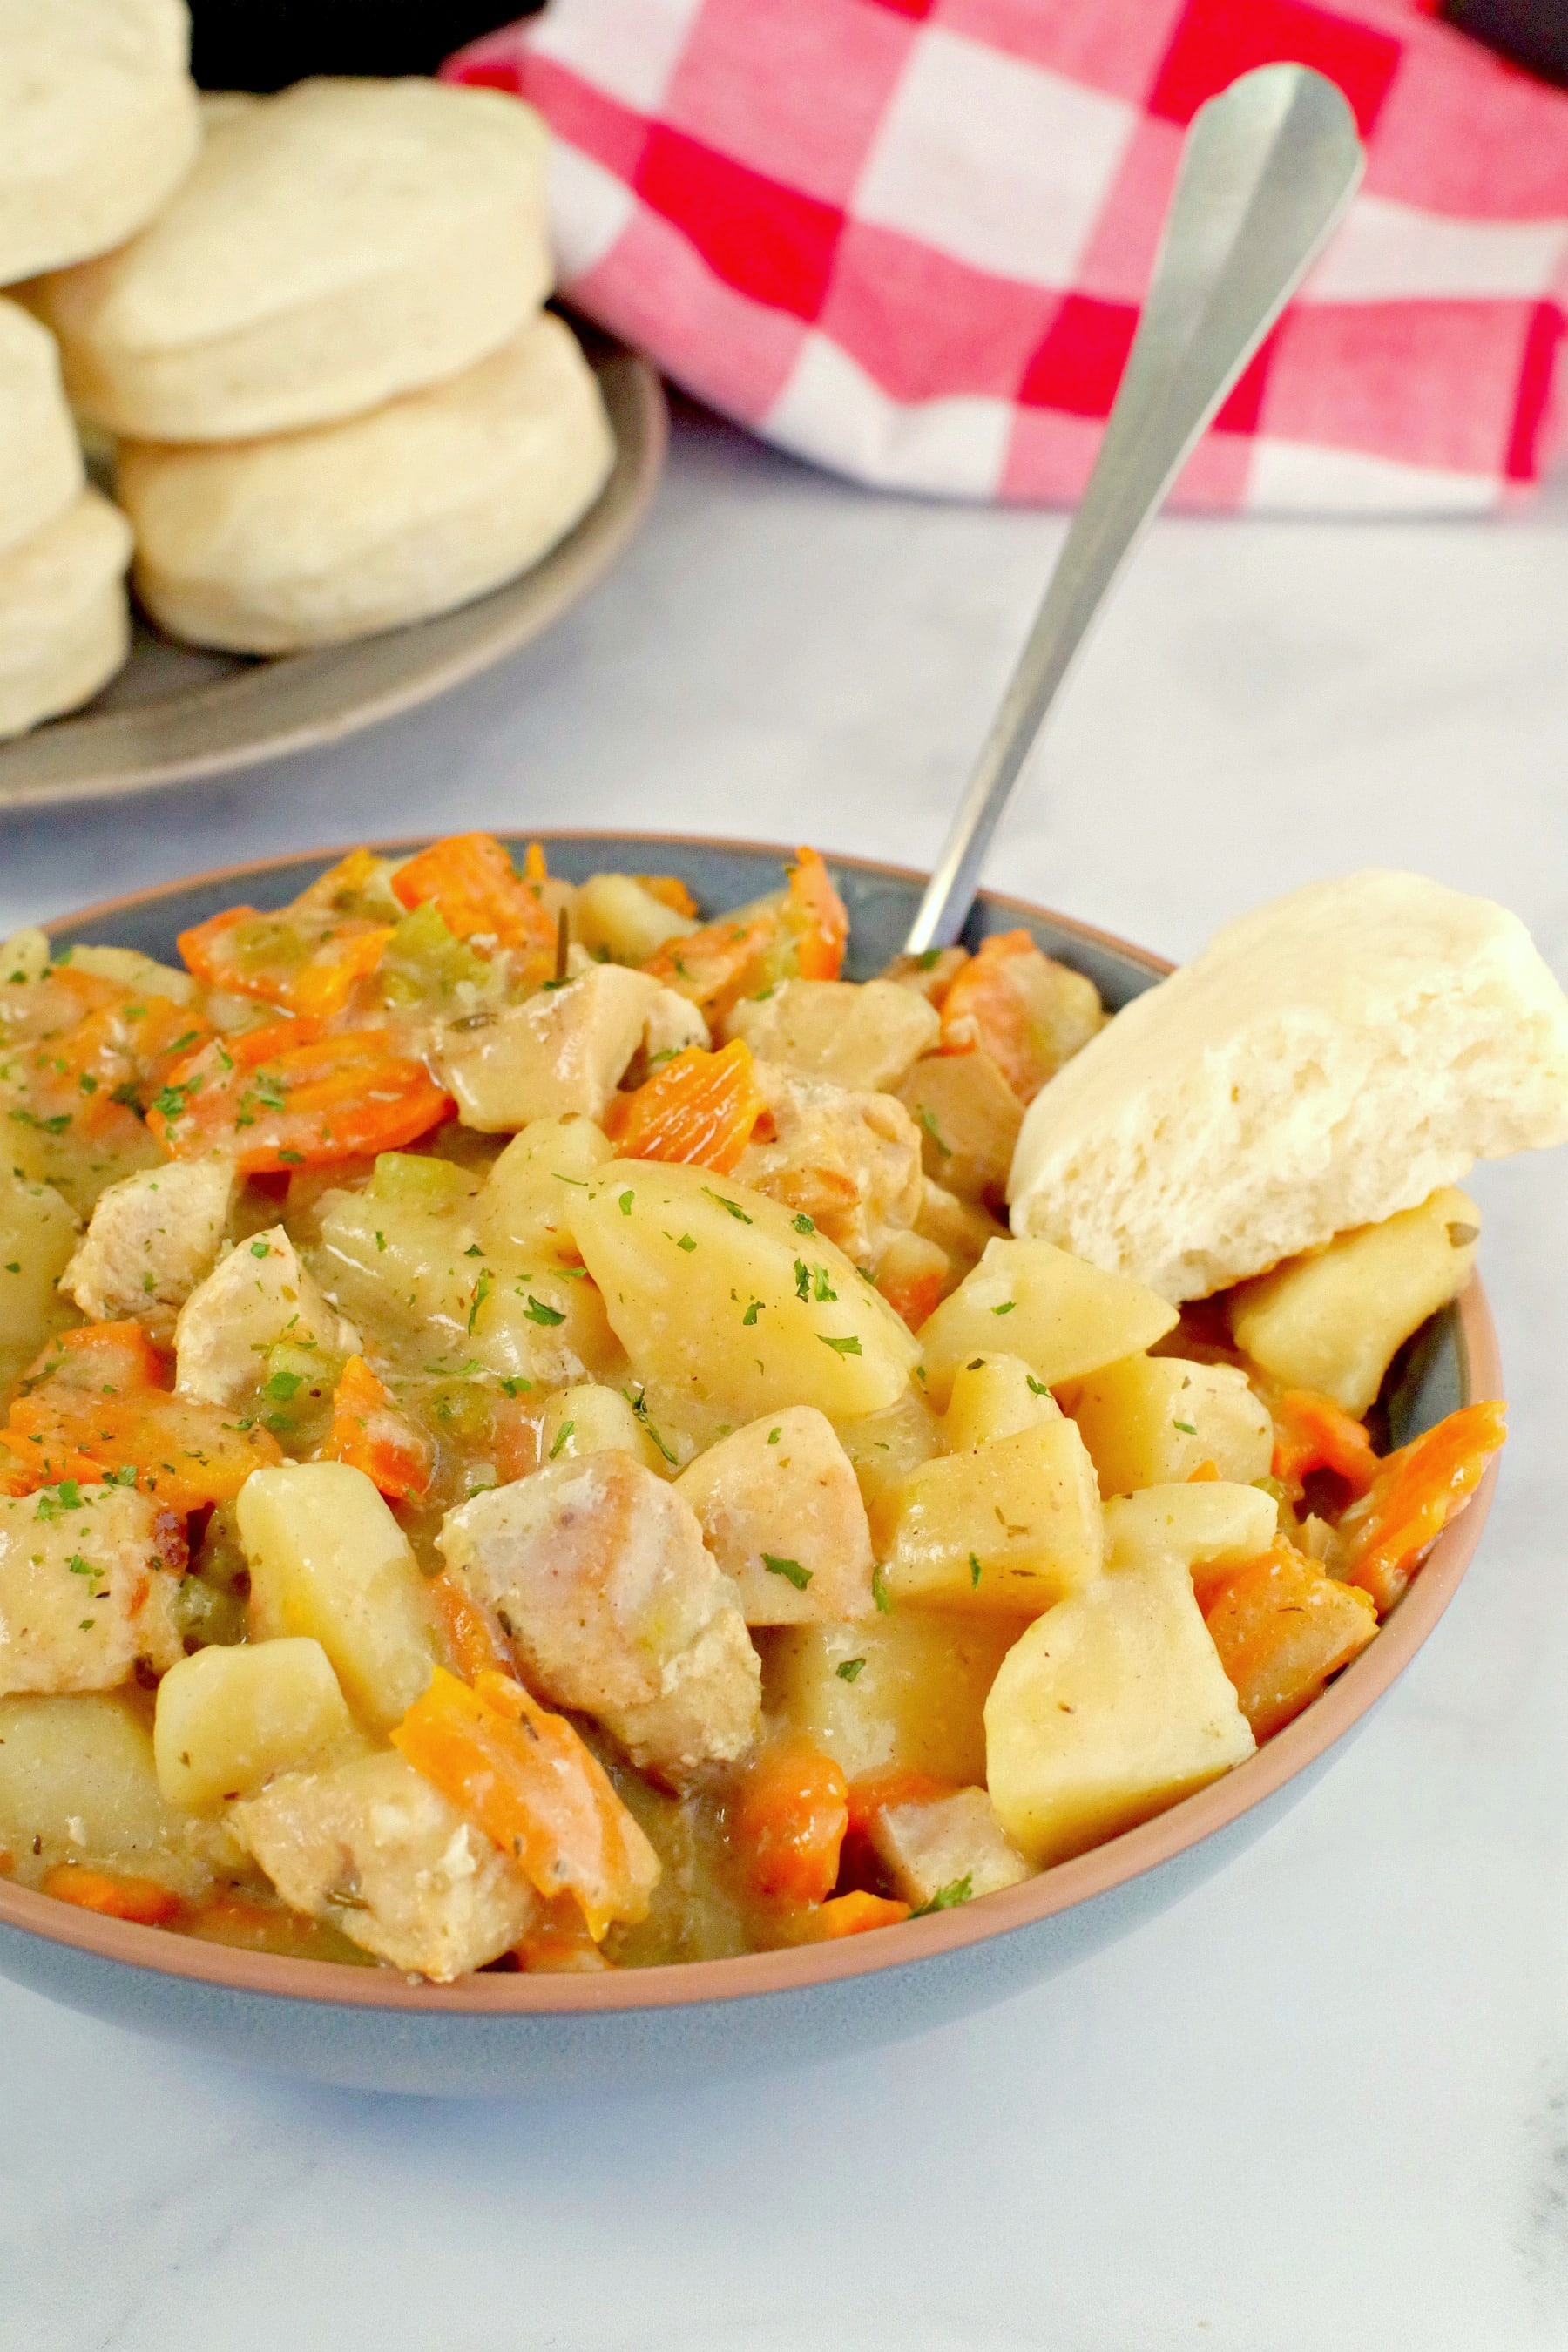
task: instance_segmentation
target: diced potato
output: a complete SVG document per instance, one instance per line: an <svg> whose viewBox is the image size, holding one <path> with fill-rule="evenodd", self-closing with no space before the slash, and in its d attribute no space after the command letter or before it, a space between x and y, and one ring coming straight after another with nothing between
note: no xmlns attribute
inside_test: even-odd
<svg viewBox="0 0 1568 2352"><path fill-rule="evenodd" d="M38 927L27 925L0 941L0 985L25 985L42 979L50 963L50 943L47 934Z"/></svg>
<svg viewBox="0 0 1568 2352"><path fill-rule="evenodd" d="M68 1862L156 1877L184 1894L199 1894L210 1877L204 1843L190 1837L188 1824L168 1806L160 1790L145 1702L139 1693L0 1698L0 1849L16 1878L36 1885L57 1865Z"/></svg>
<svg viewBox="0 0 1568 2352"><path fill-rule="evenodd" d="M1032 1874L1030 1866L1002 1825L985 1789L968 1786L947 1797L882 1807L875 1814L869 1833L871 1844L897 1895L916 1906L928 1905L945 1895L949 1901L976 1898L1022 1882Z"/></svg>
<svg viewBox="0 0 1568 2352"><path fill-rule="evenodd" d="M1269 1473L1274 1439L1271 1417L1239 1368L1174 1358L1130 1355L1074 1384L1063 1399L1085 1438L1105 1496L1128 1494L1142 1487L1183 1482L1205 1463L1212 1463L1220 1479L1246 1485Z"/></svg>
<svg viewBox="0 0 1568 2352"><path fill-rule="evenodd" d="M835 1418L873 1412L891 1404L905 1389L918 1351L913 1336L840 1252L773 1200L700 1167L619 1160L605 1165L588 1190L571 1193L571 1230L637 1375L670 1393L721 1402L748 1420L787 1404L810 1403Z"/></svg>
<svg viewBox="0 0 1568 2352"><path fill-rule="evenodd" d="M577 890L574 906L574 935L589 951L603 950L616 962L640 966L670 939L686 935L699 928L696 919L677 912L633 877L623 874L602 874L590 877Z"/></svg>
<svg viewBox="0 0 1568 2352"><path fill-rule="evenodd" d="M921 1237L931 1240L944 1251L960 1279L978 1263L990 1241L1007 1238L1005 1229L986 1209L973 1201L965 1201L927 1177L922 1187L922 1202L914 1229Z"/></svg>
<svg viewBox="0 0 1568 2352"><path fill-rule="evenodd" d="M543 1406L540 1443L541 1460L572 1459L597 1452L620 1451L629 1454L649 1470L667 1475L670 1466L626 1396L621 1391L588 1381L554 1392Z"/></svg>
<svg viewBox="0 0 1568 2352"><path fill-rule="evenodd" d="M1037 1378L1053 1388L1151 1346L1175 1325L1178 1311L1137 1282L1085 1263L1044 1241L1008 1239L990 1243L979 1265L936 1310L920 1334L931 1402L945 1408L955 1371L963 1361L1002 1346L1026 1361Z"/></svg>
<svg viewBox="0 0 1568 2352"><path fill-rule="evenodd" d="M848 982L792 979L782 982L765 998L742 1000L727 1016L727 1035L744 1039L756 1055L809 1076L827 1079L852 1089L895 1092L919 1057L935 1049L940 1034L940 1017L917 992L887 981Z"/></svg>
<svg viewBox="0 0 1568 2352"><path fill-rule="evenodd" d="M1185 1566L1174 1560L1116 1571L1037 1619L1006 1656L985 1704L987 1786L1003 1825L1026 1856L1040 1867L1065 1859L1155 1815L1252 1754L1255 1741L1202 1619Z"/></svg>
<svg viewBox="0 0 1568 2352"><path fill-rule="evenodd" d="M1238 1346L1281 1384L1326 1393L1360 1418L1375 1400L1394 1352L1427 1318L1458 1295L1469 1276L1479 1231L1479 1213L1472 1200L1458 1188L1446 1185L1418 1206L1377 1223L1341 1234L1321 1251L1292 1260L1236 1289L1229 1302L1230 1328Z"/></svg>
<svg viewBox="0 0 1568 2352"><path fill-rule="evenodd" d="M865 1507L852 1465L828 1421L814 1408L786 1407L733 1433L700 1454L679 1477L676 1488L696 1513L708 1549L736 1586L746 1622L754 1626L864 1618L873 1612L871 1543Z"/></svg>
<svg viewBox="0 0 1568 2352"><path fill-rule="evenodd" d="M942 1451L943 1422L933 1412L918 1387L911 1386L886 1411L838 1423L838 1435L853 1465L868 1510L918 1466Z"/></svg>
<svg viewBox="0 0 1568 2352"><path fill-rule="evenodd" d="M1092 1465L1073 1423L1060 1417L991 1441L973 1452L946 1455L926 1463L877 1505L872 1535L889 1594L894 1601L993 1614L1032 1614L1085 1589L1100 1575L1103 1560L1103 1527Z"/></svg>
<svg viewBox="0 0 1568 2352"><path fill-rule="evenodd" d="M78 945L68 951L69 967L147 995L153 995L183 1005L195 1002L198 985L193 974L160 962L133 950L112 946Z"/></svg>
<svg viewBox="0 0 1568 2352"><path fill-rule="evenodd" d="M1023 1630L1024 1620L897 1608L861 1624L790 1627L758 1636L763 1658L763 1698L768 1717L832 1756L850 1778L896 1769L911 1769L956 1784L977 1781L984 1771L984 1703L998 1669Z"/></svg>
<svg viewBox="0 0 1568 2352"><path fill-rule="evenodd" d="M614 964L591 964L558 988L543 989L489 1017L473 1016L445 1030L433 1054L437 1075L455 1098L464 1123L485 1132L513 1132L537 1118L581 1114L598 1120L655 1022L661 1024L657 1049L668 1045L708 1044L708 1032L700 1012L678 999L673 1009L664 1000L673 995L650 976ZM679 1034L666 1034L666 1024L678 1021Z"/></svg>
<svg viewBox="0 0 1568 2352"><path fill-rule="evenodd" d="M978 1355L962 1363L953 1377L949 1404L944 1419L944 1440L949 1454L962 1453L1060 1417L1060 1407L1044 1382L1037 1381L1020 1357L1004 1353Z"/></svg>
<svg viewBox="0 0 1568 2352"><path fill-rule="evenodd" d="M0 1386L7 1384L24 1370L67 1316L57 1301L56 1285L75 1251L79 1220L63 1197L52 1188L7 1171L0 1171Z"/></svg>
<svg viewBox="0 0 1568 2352"><path fill-rule="evenodd" d="M153 1738L158 1782L168 1803L195 1812L252 1795L278 1774L340 1761L363 1749L326 1652L313 1638L287 1637L239 1647L202 1649L171 1667L158 1685Z"/></svg>
<svg viewBox="0 0 1568 2352"><path fill-rule="evenodd" d="M615 1155L603 1131L584 1117L535 1120L509 1143L490 1171L474 1205L476 1233L482 1247L500 1261L576 1258L566 1218L567 1197Z"/></svg>
<svg viewBox="0 0 1568 2352"><path fill-rule="evenodd" d="M917 1062L900 1089L900 1097L922 1130L923 1168L930 1180L964 1199L999 1203L1005 1199L1007 1178L1023 1117L1023 1105L991 1056L983 1050L955 1055L931 1055Z"/></svg>
<svg viewBox="0 0 1568 2352"><path fill-rule="evenodd" d="M426 1586L405 1534L368 1476L345 1464L321 1462L268 1467L252 1474L237 1497L237 1519L251 1574L250 1615L253 1640L306 1635L321 1642L353 1710L370 1728L385 1731L396 1723L427 1684L436 1650L433 1611Z"/></svg>
<svg viewBox="0 0 1568 2352"><path fill-rule="evenodd" d="M1239 1564L1267 1551L1279 1532L1279 1505L1272 1496L1254 1486L1215 1481L1152 1486L1107 1501L1102 1507L1108 1569L1112 1572L1174 1559L1190 1570Z"/></svg>

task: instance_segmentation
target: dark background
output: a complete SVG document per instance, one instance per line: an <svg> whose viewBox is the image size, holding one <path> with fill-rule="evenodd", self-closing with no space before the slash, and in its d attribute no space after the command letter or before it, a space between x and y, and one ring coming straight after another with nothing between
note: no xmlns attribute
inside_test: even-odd
<svg viewBox="0 0 1568 2352"><path fill-rule="evenodd" d="M385 75L431 72L450 51L497 26L536 12L543 0L193 0L195 78L204 88L272 90L311 73ZM1550 79L1568 83L1568 0L1446 0L1442 13L1462 28ZM768 5L788 6L791 0L768 0ZM1086 6L1103 5L1103 0L1082 0Z"/></svg>

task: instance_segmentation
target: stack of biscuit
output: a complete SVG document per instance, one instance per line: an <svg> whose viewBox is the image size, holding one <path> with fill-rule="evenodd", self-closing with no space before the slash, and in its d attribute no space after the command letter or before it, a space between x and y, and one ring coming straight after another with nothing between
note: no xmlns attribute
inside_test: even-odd
<svg viewBox="0 0 1568 2352"><path fill-rule="evenodd" d="M129 237L163 204L189 167L199 140L196 96L186 68L190 26L182 0L0 0L0 283L7 286L100 253ZM123 663L130 637L124 579L132 533L117 509L88 487L52 338L16 303L0 299L0 736L12 734L89 699Z"/></svg>
<svg viewBox="0 0 1568 2352"><path fill-rule="evenodd" d="M500 584L542 556L592 504L611 468L613 440L595 381L568 328L542 309L552 282L543 201L545 132L531 109L495 92L409 81L310 80L271 98L208 105L201 152L162 211L113 252L40 277L27 299L58 340L67 390L79 416L117 443L116 494L135 532L134 582L148 613L170 633L205 646L269 655L353 638L444 612Z"/></svg>

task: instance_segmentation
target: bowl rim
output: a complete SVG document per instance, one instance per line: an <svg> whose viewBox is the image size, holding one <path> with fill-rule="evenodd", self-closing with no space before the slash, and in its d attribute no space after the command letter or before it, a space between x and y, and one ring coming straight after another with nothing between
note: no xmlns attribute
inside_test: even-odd
<svg viewBox="0 0 1568 2352"><path fill-rule="evenodd" d="M1467 1506L1445 1530L1375 1640L1305 1710L1245 1762L1152 1819L1013 1887L887 1930L762 1953L589 1974L478 1973L440 1985L384 1967L290 1958L104 1917L0 1878L0 1925L100 1958L229 1991L358 2009L499 2018L660 2011L793 1992L934 1959L1046 1921L1110 1894L1238 1822L1333 1748L1392 1686L1437 1624L1465 1574L1490 1509L1500 1466L1495 1456ZM100 920L202 887L301 865L331 863L345 851L324 848L235 864L102 901L40 926L47 931ZM1457 1303L1467 1390L1471 1398L1503 1395L1496 1328L1479 1278L1473 1277ZM503 838L569 842L639 840L662 846L790 856L787 846L747 840L627 828L557 828L503 834ZM1173 967L1151 951L1015 895L985 888L979 898L1027 914L1163 974ZM915 868L835 854L829 865L920 885L928 878ZM394 853L417 845L426 835L374 845Z"/></svg>

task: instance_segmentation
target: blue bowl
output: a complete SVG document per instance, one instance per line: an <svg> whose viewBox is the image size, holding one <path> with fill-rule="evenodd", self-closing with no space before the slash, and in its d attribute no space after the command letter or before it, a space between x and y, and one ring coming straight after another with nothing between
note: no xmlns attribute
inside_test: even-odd
<svg viewBox="0 0 1568 2352"><path fill-rule="evenodd" d="M105 1918L0 1881L0 1973L65 2005L159 2038L337 2085L431 2095L523 2095L578 2086L637 2090L759 2072L891 2042L1012 1995L1099 1949L1170 1905L1248 1845L1311 1786L1403 1670L1448 1603L1478 1540L1495 1484L1495 1465L1374 1641L1316 1702L1244 1765L1152 1821L1018 1886L901 1927L827 1944L714 1961L586 1976L482 1974L440 1988L394 1973L247 1952ZM121 943L170 961L177 933L244 898L264 908L284 904L332 860L320 853L218 872L98 907L49 927L57 943ZM679 871L707 910L723 910L777 885L784 848L656 835L543 835L552 872L576 881L597 870ZM1495 1335L1479 1283L1433 1321L1391 1406L1395 1441L1404 1442L1468 1399L1502 1393ZM1048 951L1087 973L1114 1008L1170 969L1160 959L1066 919L989 891L978 900L964 939L1022 926ZM924 883L914 872L864 861L834 858L829 865L851 914L851 974L868 977L900 947Z"/></svg>

